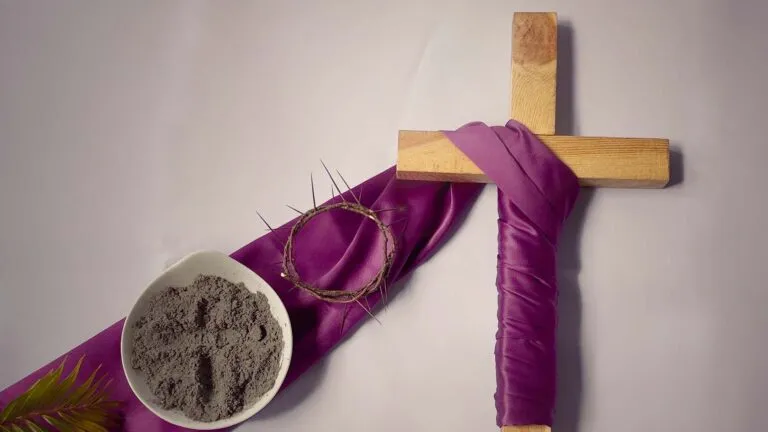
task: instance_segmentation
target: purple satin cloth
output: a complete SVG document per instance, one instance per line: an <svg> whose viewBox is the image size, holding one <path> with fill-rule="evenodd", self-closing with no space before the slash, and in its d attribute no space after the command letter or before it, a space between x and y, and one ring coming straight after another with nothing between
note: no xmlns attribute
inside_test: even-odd
<svg viewBox="0 0 768 432"><path fill-rule="evenodd" d="M446 135L491 179L498 185L499 249L497 266L498 316L499 324L495 351L497 375L497 390L495 395L498 425L552 425L556 393L556 351L557 301L556 260L557 241L562 227L573 206L579 191L578 181L574 174L563 164L525 126L511 120L505 127L489 127L481 123L471 123L456 131L446 131Z"/></svg>
<svg viewBox="0 0 768 432"><path fill-rule="evenodd" d="M376 210L389 210L379 213L383 222L390 223L398 244L397 253L387 279L390 285L410 272L432 255L449 236L467 209L472 205L481 189L481 185L426 182L397 181L394 166L355 187L352 192L361 198L362 204ZM231 256L256 272L274 288L285 304L291 320L294 334L293 358L283 388L291 383L323 356L368 315L356 303L348 308L344 305L324 303L293 287L280 276L280 263L282 259L282 245L295 219L233 252ZM365 283L379 268L381 261L381 239L378 227L366 218L343 211L320 214L304 227L297 237L295 255L299 273L307 280L313 281L320 286L341 289L355 289ZM85 377L98 366L114 380L110 392L112 397L125 402L123 430L140 432L181 431L186 429L166 423L146 409L131 392L121 367L120 340L123 319L65 354L70 359L65 374L80 356L86 355L80 374ZM24 391L43 375L60 364L63 356L56 359L0 393L0 406L4 406ZM380 301L380 293L368 296L368 302L373 307ZM346 200L354 199L345 193Z"/></svg>
<svg viewBox="0 0 768 432"><path fill-rule="evenodd" d="M498 376L497 403L499 425L532 424L551 424L555 385L554 334L556 319L555 247L560 228L575 199L578 187L572 173L522 126L510 121L506 128L473 123L447 135L499 185L499 330L496 349ZM393 167L352 189L365 206L382 211L381 219L391 225L399 246L387 281L390 286L429 258L448 237L465 211L472 205L482 185L472 184L396 181ZM368 315L360 307L323 303L293 287L279 276L283 242L295 221L291 221L234 252L232 257L246 265L272 285L287 307L294 333L293 359L283 388L291 383L331 349ZM306 225L296 240L297 269L304 278L324 287L339 289L356 289L378 270L382 251L379 230L373 223L356 215L340 211L321 214ZM82 355L87 355L81 373L86 376L99 365L113 378L111 396L125 402L123 431L180 431L185 429L168 424L152 414L132 394L121 368L120 347L121 320L67 353L71 364ZM0 393L0 405L4 405L61 362L63 355ZM372 307L381 300L380 292L367 297Z"/></svg>

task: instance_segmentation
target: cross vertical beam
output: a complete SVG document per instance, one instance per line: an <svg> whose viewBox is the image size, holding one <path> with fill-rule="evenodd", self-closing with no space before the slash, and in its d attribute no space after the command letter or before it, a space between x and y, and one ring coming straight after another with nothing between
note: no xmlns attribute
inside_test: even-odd
<svg viewBox="0 0 768 432"><path fill-rule="evenodd" d="M555 135L556 99L557 45L557 13L531 13L514 13L513 28L511 88L511 117L525 125L535 134Z"/></svg>
<svg viewBox="0 0 768 432"><path fill-rule="evenodd" d="M511 103L510 107L511 117L525 125L533 132L540 135L554 135L556 119L557 49L557 14L552 12L543 13L519 12L513 15L513 43L511 81ZM503 425L500 432L551 432L551 427L544 425Z"/></svg>

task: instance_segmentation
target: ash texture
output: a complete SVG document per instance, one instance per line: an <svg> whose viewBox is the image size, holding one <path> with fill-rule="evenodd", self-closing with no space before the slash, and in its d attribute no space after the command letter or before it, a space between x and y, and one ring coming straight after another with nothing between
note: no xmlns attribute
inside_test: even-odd
<svg viewBox="0 0 768 432"><path fill-rule="evenodd" d="M171 287L152 299L146 312L135 324L132 366L143 372L158 404L166 409L180 409L186 416L199 421L213 421L227 418L252 404L273 387L279 370L283 345L282 332L276 319L272 316L266 296L261 293L252 293L241 283L235 284L217 276L199 275L191 285L183 287Z"/></svg>

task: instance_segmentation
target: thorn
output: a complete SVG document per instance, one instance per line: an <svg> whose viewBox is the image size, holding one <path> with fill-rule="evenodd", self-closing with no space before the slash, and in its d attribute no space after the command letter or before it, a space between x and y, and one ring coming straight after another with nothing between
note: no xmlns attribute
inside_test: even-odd
<svg viewBox="0 0 768 432"><path fill-rule="evenodd" d="M373 315L371 311L365 308L365 307L359 300L355 299L355 303L356 301L360 307L367 312L368 315L381 325L382 325L381 321Z"/></svg>
<svg viewBox="0 0 768 432"><path fill-rule="evenodd" d="M387 310L388 306L388 291L386 279L382 282L382 287L381 289L383 305L385 310Z"/></svg>
<svg viewBox="0 0 768 432"><path fill-rule="evenodd" d="M340 336L343 336L344 325L346 321L347 315L348 317L349 307L349 303L344 304L344 311L342 317L341 325L340 330Z"/></svg>
<svg viewBox="0 0 768 432"><path fill-rule="evenodd" d="M267 227L270 231L275 232L275 231L269 224L263 216L257 211L256 212L257 214L262 221Z"/></svg>
<svg viewBox="0 0 768 432"><path fill-rule="evenodd" d="M405 217L400 219L399 219L388 224L386 224L387 226L391 228L394 225L403 221L407 220L409 218Z"/></svg>
<svg viewBox="0 0 768 432"><path fill-rule="evenodd" d="M310 177L312 194L313 206L316 211L317 208L316 199L315 194L313 177L312 173L310 173Z"/></svg>
<svg viewBox="0 0 768 432"><path fill-rule="evenodd" d="M373 209L374 213L378 213L392 211L399 211L403 210L403 207L396 207L394 208L390 208L378 210L374 210Z"/></svg>
<svg viewBox="0 0 768 432"><path fill-rule="evenodd" d="M274 238L283 249L285 248L285 244L282 243L277 237L277 231L274 230L269 224L263 216L257 211L256 212L257 214L262 221L268 228L273 235Z"/></svg>
<svg viewBox="0 0 768 432"><path fill-rule="evenodd" d="M343 200L344 200L342 193L338 185L327 167L323 161L321 159L321 162L333 185L336 189ZM333 192L333 188L332 186L332 190Z"/></svg>
<svg viewBox="0 0 768 432"><path fill-rule="evenodd" d="M365 303L368 309L371 310L372 310L372 309L367 296L365 297L363 297L365 301Z"/></svg>
<svg viewBox="0 0 768 432"><path fill-rule="evenodd" d="M348 183L342 175L337 169L336 171L337 173L340 178L347 188L350 195L352 195L358 205L362 205L359 199L354 194L351 190L351 188Z"/></svg>
<svg viewBox="0 0 768 432"><path fill-rule="evenodd" d="M285 205L289 208L297 212L298 214L303 215L304 213L296 208L290 205Z"/></svg>

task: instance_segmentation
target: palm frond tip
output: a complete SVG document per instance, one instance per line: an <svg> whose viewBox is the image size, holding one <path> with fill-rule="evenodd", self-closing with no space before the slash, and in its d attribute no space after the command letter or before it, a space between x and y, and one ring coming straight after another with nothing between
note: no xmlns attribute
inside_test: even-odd
<svg viewBox="0 0 768 432"><path fill-rule="evenodd" d="M81 357L67 376L62 380L66 357L61 363L59 367L47 373L22 394L7 404L0 412L0 432L37 432L49 430L95 432L107 432L119 425L120 417L119 409L120 403L109 398L107 392L110 382L103 374L98 377L99 367L80 385L75 385L84 357Z"/></svg>

